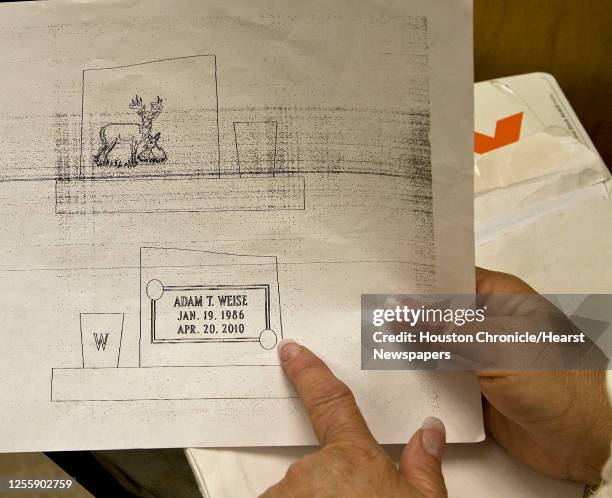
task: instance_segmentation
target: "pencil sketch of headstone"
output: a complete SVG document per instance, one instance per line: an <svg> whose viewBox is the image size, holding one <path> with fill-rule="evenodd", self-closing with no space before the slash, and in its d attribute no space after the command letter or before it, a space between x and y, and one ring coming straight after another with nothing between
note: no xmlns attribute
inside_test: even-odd
<svg viewBox="0 0 612 498"><path fill-rule="evenodd" d="M277 258L273 256L238 255L206 251L160 248L141 248L141 331L140 342L142 366L181 365L199 365L203 363L232 364L243 362L248 358L252 361L261 361L268 357L266 352L272 350L282 338L282 328Z"/></svg>
<svg viewBox="0 0 612 498"><path fill-rule="evenodd" d="M217 177L219 173L219 141L216 60L215 55L198 55L109 67L85 69L82 75L82 115L80 169L79 176L83 178L152 177L186 176Z"/></svg>
<svg viewBox="0 0 612 498"><path fill-rule="evenodd" d="M124 313L80 313L82 362L51 369L51 400L56 402L77 401L114 401L192 399L240 399L291 398L296 396L278 370L279 366L275 348L283 336L277 256L243 255L196 250L142 247L140 253L140 325L124 331ZM125 334L128 343L138 342L138 351L126 354L120 347Z"/></svg>
<svg viewBox="0 0 612 498"><path fill-rule="evenodd" d="M291 173L276 175L278 123L274 121L236 123L231 139L233 149L241 155L228 167L221 168L221 146L216 55L195 55L109 67L82 70L82 108L79 162L77 168L65 168L66 161L59 161L55 208L57 214L140 213L164 212L305 210L305 178ZM232 127L233 119L227 119L227 124Z"/></svg>
<svg viewBox="0 0 612 498"><path fill-rule="evenodd" d="M100 147L93 159L95 164L99 166L135 166L140 162L164 162L167 158L166 153L158 144L161 133L153 135L152 130L153 122L163 110L162 99L158 96L156 101L151 102L149 110L143 102L142 98L137 95L130 103L129 108L135 111L141 119L141 123L110 123L100 128ZM125 143L129 148L128 154L117 154Z"/></svg>
<svg viewBox="0 0 612 498"><path fill-rule="evenodd" d="M124 313L80 313L81 343L82 350L83 368L93 368L118 367L120 354L123 329L124 317Z"/></svg>
<svg viewBox="0 0 612 498"><path fill-rule="evenodd" d="M236 147L236 152L238 168L240 176L265 175L274 175L275 171L276 152L277 148L278 124L276 121L263 121L259 122L233 122Z"/></svg>

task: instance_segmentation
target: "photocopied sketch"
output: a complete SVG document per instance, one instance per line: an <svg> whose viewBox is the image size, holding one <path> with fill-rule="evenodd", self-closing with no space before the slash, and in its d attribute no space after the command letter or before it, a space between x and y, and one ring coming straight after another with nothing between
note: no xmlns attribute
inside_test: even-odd
<svg viewBox="0 0 612 498"><path fill-rule="evenodd" d="M123 448L310 445L316 442L302 404L281 370L276 347L286 337L312 348L352 388L372 432L381 443L400 443L430 414L445 421L450 441L474 442L483 438L480 391L472 374L456 372L361 371L360 295L378 293L471 292L473 287L471 7L469 1L342 1L313 5L292 0L135 1L83 2L61 1L0 5L0 44L6 69L0 76L0 219L4 230L0 251L1 309L0 450L25 451Z"/></svg>
<svg viewBox="0 0 612 498"><path fill-rule="evenodd" d="M51 380L51 401L129 401L151 399L185 399L189 391L189 399L295 397L295 393L277 376L266 379L270 372L279 369L274 348L282 338L282 328L278 274L278 263L275 257L262 257L165 248L142 248L140 253L141 289L139 349L137 359L126 358L124 362L134 366L121 367L121 344L123 328L123 313L80 313L82 367L53 368ZM240 385L223 381L228 376L234 378Z"/></svg>
<svg viewBox="0 0 612 498"><path fill-rule="evenodd" d="M239 176L269 174L275 175L276 171L276 151L278 132L278 122L274 121L265 121L261 122L233 122L236 146L236 154Z"/></svg>
<svg viewBox="0 0 612 498"><path fill-rule="evenodd" d="M274 374L278 368L275 347L282 338L282 328L277 258L165 248L140 248L141 294L139 345L138 357L121 362L121 347L124 314L120 313L80 313L81 344L83 363L77 367L53 367L51 379L51 401L122 401L172 399L243 399L290 398L296 396L283 379ZM229 376L234 382L225 381Z"/></svg>
<svg viewBox="0 0 612 498"><path fill-rule="evenodd" d="M94 163L98 166L135 166L142 162L164 162L167 158L165 152L158 144L161 133L152 134L152 127L153 121L163 111L162 99L158 96L156 101L150 104L151 108L147 110L140 97L136 94L129 107L137 112L142 121L141 123L110 123L103 126L100 130L100 148L94 156ZM129 153L122 156L120 152L122 144L127 144L129 148Z"/></svg>
<svg viewBox="0 0 612 498"><path fill-rule="evenodd" d="M88 67L82 69L82 107L80 176L86 178L161 176L165 174L219 176L219 143L217 63L215 54L191 55L152 61L136 56L130 64L111 67ZM167 142L174 154L168 160L162 144ZM188 116L188 122L179 118ZM156 142L160 143L153 152Z"/></svg>
<svg viewBox="0 0 612 498"><path fill-rule="evenodd" d="M124 317L123 313L80 313L80 325L82 356L82 367L97 368L109 366L119 367L119 363Z"/></svg>
<svg viewBox="0 0 612 498"><path fill-rule="evenodd" d="M80 153L78 168L60 166L56 186L56 212L70 214L107 212L201 211L295 209L304 209L305 187L303 176L294 175L275 178L277 127L266 123L233 123L236 139L236 157L232 167L221 170L217 61L215 54L185 56L153 61L139 61L124 66L91 68L82 70ZM147 104L137 92L151 95L165 94L167 103L158 95ZM241 180L249 174L259 179ZM241 173L239 150L243 153ZM134 95L127 106L128 95ZM141 122L130 122L135 117Z"/></svg>

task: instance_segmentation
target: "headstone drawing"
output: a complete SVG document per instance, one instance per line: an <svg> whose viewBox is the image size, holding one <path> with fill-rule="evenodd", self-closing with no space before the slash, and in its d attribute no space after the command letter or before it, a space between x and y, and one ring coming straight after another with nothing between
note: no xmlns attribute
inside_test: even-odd
<svg viewBox="0 0 612 498"><path fill-rule="evenodd" d="M137 61L126 65L82 69L81 115L78 160L68 167L69 161L59 161L55 210L57 214L85 214L123 212L185 212L295 210L305 210L305 178L291 169L281 171L277 145L280 134L275 110L240 109L230 104L220 116L216 54L203 54L148 61ZM221 144L226 148L222 167ZM227 131L221 135L219 127L224 127ZM273 115L259 117L260 112ZM234 132L227 130L234 123Z"/></svg>
<svg viewBox="0 0 612 498"><path fill-rule="evenodd" d="M81 401L116 401L190 399L287 399L297 396L280 374L275 347L283 337L278 257L262 256L184 249L141 247L140 252L140 328L124 328L125 313L80 313L81 362L51 368L51 402ZM138 350L122 348L122 342L138 344Z"/></svg>

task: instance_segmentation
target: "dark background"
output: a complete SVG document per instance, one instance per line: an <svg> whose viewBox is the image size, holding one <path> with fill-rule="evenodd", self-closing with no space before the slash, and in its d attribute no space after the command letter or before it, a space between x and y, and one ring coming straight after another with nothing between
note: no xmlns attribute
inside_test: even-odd
<svg viewBox="0 0 612 498"><path fill-rule="evenodd" d="M479 81L523 73L540 71L551 73L557 80L607 165L612 168L612 89L612 0L474 0L475 34L475 80Z"/></svg>

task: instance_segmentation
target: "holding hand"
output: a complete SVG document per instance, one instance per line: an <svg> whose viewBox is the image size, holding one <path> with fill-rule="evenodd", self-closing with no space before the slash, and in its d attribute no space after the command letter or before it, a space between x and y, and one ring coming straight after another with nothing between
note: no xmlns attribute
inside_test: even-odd
<svg viewBox="0 0 612 498"><path fill-rule="evenodd" d="M495 440L513 456L538 471L553 477L591 484L599 483L602 468L610 449L610 435L612 431L612 415L605 388L605 372L584 370L559 371L551 370L527 371L489 371L477 371L483 397L485 427ZM511 295L515 306L520 306L520 295L536 294L535 290L518 278L512 275L476 268L477 295Z"/></svg>
<svg viewBox="0 0 612 498"><path fill-rule="evenodd" d="M279 345L282 368L304 403L321 449L291 465L284 479L263 493L263 498L335 498L339 497L442 498L447 496L441 468L441 460L445 443L445 430L442 422L434 418L428 418L407 444L397 467L371 434L350 389L333 374L324 362L306 348L293 342ZM476 371L483 395L485 426L494 439L513 456L538 471L553 477L592 484L599 482L602 467L609 453L612 428L612 415L605 391L605 373L601 371L573 370L506 371L481 369ZM530 316L532 299L521 299L522 295L535 295L535 291L516 276L476 268L477 295L509 295L508 300L496 301L503 305L496 311L511 318Z"/></svg>
<svg viewBox="0 0 612 498"><path fill-rule="evenodd" d="M290 342L278 345L283 369L304 403L315 433L321 445L320 450L303 458L290 466L284 479L266 491L261 498L356 498L442 498L447 496L441 469L441 459L445 443L445 429L440 420L433 418L426 419L421 429L415 433L404 449L398 468L372 436L349 388L335 376L323 361L306 348L295 343Z"/></svg>

